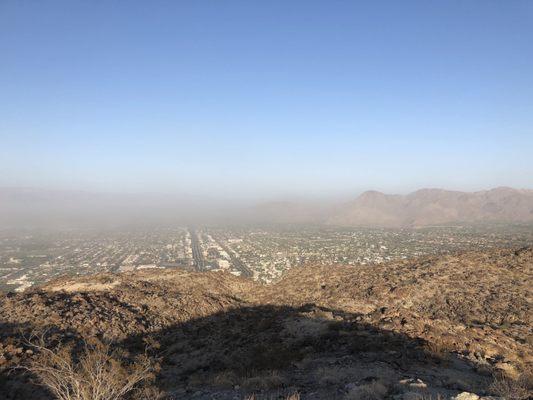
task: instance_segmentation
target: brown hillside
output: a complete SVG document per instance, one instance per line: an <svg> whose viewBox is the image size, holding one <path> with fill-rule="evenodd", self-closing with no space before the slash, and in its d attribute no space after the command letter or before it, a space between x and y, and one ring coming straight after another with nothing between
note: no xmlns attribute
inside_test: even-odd
<svg viewBox="0 0 533 400"><path fill-rule="evenodd" d="M73 280L56 281L42 288L0 298L0 399L50 398L35 376L11 368L30 362L36 355L22 337L33 331L47 329L46 338L52 348L97 336L132 355L143 353L150 342L149 353L160 364L154 385L172 399L244 399L252 393L268 398L298 391L303 399L355 399L370 391L379 393L378 398L404 399L441 396L451 398L464 391L485 395L496 394L492 375L501 370L514 379L532 368L531 331L531 293L533 269L533 248L460 255L375 266L302 268L293 270L276 285L264 286L224 273L194 273L177 270L148 271L131 274L107 274Z"/></svg>
<svg viewBox="0 0 533 400"><path fill-rule="evenodd" d="M520 222L533 221L533 191L501 187L489 190L470 193L469 192L451 191L439 189L422 189L404 196L400 195L389 195L374 191L365 192L353 201L339 208L328 220L329 224L344 226L384 226L388 227L423 226L444 224L460 222L474 223L479 222Z"/></svg>
<svg viewBox="0 0 533 400"><path fill-rule="evenodd" d="M483 353L484 357L498 363L501 368L510 369L515 366L531 365L533 353L529 342L532 324L533 250L529 248L513 251L495 251L488 253L468 253L461 256L449 256L429 258L413 262L406 262L381 265L330 268L326 267L293 269L279 284L264 289L261 299L265 303L298 305L312 303L324 307L362 314L362 320L382 328L405 333L412 337L420 337L457 351L468 353Z"/></svg>

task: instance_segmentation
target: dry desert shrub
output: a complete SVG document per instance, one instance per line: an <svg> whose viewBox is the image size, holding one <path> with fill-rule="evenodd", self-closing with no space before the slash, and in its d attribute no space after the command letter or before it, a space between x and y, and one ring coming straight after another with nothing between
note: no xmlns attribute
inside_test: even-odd
<svg viewBox="0 0 533 400"><path fill-rule="evenodd" d="M318 383L322 386L327 385L337 385L356 380L361 377L360 371L346 367L322 367L317 370L315 374L315 378Z"/></svg>
<svg viewBox="0 0 533 400"><path fill-rule="evenodd" d="M223 388L231 388L236 385L240 383L240 379L239 378L234 372L230 371L222 371L215 376L213 380L213 385Z"/></svg>
<svg viewBox="0 0 533 400"><path fill-rule="evenodd" d="M242 382L242 386L250 390L260 390L277 388L281 387L286 383L284 379L278 371L270 371L262 374L249 377Z"/></svg>
<svg viewBox="0 0 533 400"><path fill-rule="evenodd" d="M371 383L359 386L352 389L346 394L345 399L348 400L380 400L384 399L388 392L388 389L382 382L376 381Z"/></svg>
<svg viewBox="0 0 533 400"><path fill-rule="evenodd" d="M342 369L338 368L320 368L316 373L316 378L317 382L321 385L336 385L342 383L346 379L346 375Z"/></svg>
<svg viewBox="0 0 533 400"><path fill-rule="evenodd" d="M143 354L129 361L124 354L97 340L90 343L85 342L78 356L73 356L73 346L62 346L57 349L47 347L43 336L34 337L27 343L32 346L37 354L26 368L39 378L40 383L44 386L59 400L121 400L131 398L149 390L141 385L154 380L154 365L148 356ZM152 389L151 393L155 393Z"/></svg>
<svg viewBox="0 0 533 400"><path fill-rule="evenodd" d="M497 374L494 379L490 387L491 392L497 396L505 399L514 400L518 400L529 399L533 397L533 374L529 373L525 373L520 375L518 379L514 380L505 376L504 374Z"/></svg>
<svg viewBox="0 0 533 400"><path fill-rule="evenodd" d="M440 341L428 341L424 346L424 351L427 356L436 361L446 361L450 358L450 354L454 349L450 345L444 342Z"/></svg>

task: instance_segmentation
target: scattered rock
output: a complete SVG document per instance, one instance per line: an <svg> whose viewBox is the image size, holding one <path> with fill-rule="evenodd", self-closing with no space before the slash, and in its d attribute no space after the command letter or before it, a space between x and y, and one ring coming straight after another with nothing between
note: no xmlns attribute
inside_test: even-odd
<svg viewBox="0 0 533 400"><path fill-rule="evenodd" d="M480 398L479 396L473 393L467 392L463 392L453 397L453 400L479 400Z"/></svg>

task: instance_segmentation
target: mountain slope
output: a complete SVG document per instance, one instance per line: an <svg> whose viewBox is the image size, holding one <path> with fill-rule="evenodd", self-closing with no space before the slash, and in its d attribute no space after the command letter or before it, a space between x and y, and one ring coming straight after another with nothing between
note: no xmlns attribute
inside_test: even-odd
<svg viewBox="0 0 533 400"><path fill-rule="evenodd" d="M175 399L240 399L253 392L267 396L298 391L304 399L349 399L368 387L385 392L380 398L415 398L413 392L450 398L462 391L490 393L491 372L500 370L514 377L532 368L533 354L530 342L533 274L533 248L449 256L375 266L339 267L313 267L294 269L277 284L265 286L222 272L197 273L174 270L101 275L53 282L41 288L0 297L0 396L14 399L49 398L30 375L7 374L9 369L35 357L22 339L22 333L46 328L51 336L51 343L66 343L92 337L104 338L132 354L144 352L144 343L158 343L152 354L161 363L155 385Z"/></svg>
<svg viewBox="0 0 533 400"><path fill-rule="evenodd" d="M365 192L352 202L340 207L328 220L328 224L343 226L377 226L390 227L423 226L462 222L472 223L479 222L524 222L533 221L533 191L508 188L498 188L471 193L438 189L422 189L405 196L397 195L387 195L376 191Z"/></svg>

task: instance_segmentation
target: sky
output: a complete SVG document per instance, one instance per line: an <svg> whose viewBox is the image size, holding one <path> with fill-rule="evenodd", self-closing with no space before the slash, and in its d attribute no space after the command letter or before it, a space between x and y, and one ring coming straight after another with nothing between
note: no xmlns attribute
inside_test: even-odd
<svg viewBox="0 0 533 400"><path fill-rule="evenodd" d="M282 1L75 1L0 0L0 186L135 193L184 193L229 198L264 198L348 196L368 188L402 194L425 186L474 191L499 186L533 188L533 1L519 1Z"/></svg>

